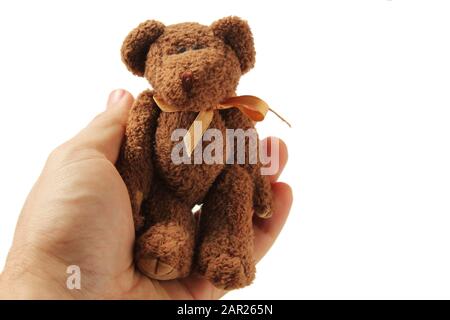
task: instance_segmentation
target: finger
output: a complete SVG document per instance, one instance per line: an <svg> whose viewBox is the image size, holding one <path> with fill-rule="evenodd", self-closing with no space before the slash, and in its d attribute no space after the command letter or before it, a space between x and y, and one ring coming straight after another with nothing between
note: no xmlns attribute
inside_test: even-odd
<svg viewBox="0 0 450 320"><path fill-rule="evenodd" d="M293 198L292 191L289 185L281 182L272 183L273 201L273 216L269 219L260 219L256 217L254 219L254 235L255 237L254 246L255 257L256 261L260 261L268 251L275 241L282 229L286 221L292 204Z"/></svg>
<svg viewBox="0 0 450 320"><path fill-rule="evenodd" d="M123 137L125 132L125 128L128 117L129 111L134 100L133 96L128 92L122 89L119 89L112 92L109 97L106 110L94 118L89 125L85 128L76 136L67 143L78 150L93 150L105 156L110 161L114 164L117 159Z"/></svg>
<svg viewBox="0 0 450 320"><path fill-rule="evenodd" d="M283 140L276 137L269 137L262 140L261 145L270 162L267 166L272 166L276 169L274 174L270 175L269 174L269 178L272 183L277 181L283 170L287 162L288 158L288 152L287 147Z"/></svg>

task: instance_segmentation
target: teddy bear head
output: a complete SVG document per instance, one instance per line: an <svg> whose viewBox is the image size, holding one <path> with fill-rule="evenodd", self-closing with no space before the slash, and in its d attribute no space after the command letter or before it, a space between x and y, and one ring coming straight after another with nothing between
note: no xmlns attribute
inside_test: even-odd
<svg viewBox="0 0 450 320"><path fill-rule="evenodd" d="M128 34L122 46L122 60L133 74L145 77L154 89L159 99L168 104L184 111L201 111L215 106L223 100L234 95L241 75L251 69L255 62L255 52L252 34L247 22L237 17L229 17L218 20L208 27L197 23L184 23L167 26L155 20L149 20L142 23Z"/></svg>

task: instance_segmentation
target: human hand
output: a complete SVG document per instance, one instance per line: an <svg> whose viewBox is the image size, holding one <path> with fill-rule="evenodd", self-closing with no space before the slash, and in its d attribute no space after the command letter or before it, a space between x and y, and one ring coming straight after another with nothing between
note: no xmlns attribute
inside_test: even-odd
<svg viewBox="0 0 450 320"><path fill-rule="evenodd" d="M61 299L81 298L87 299L219 299L225 292L214 287L206 280L196 275L183 279L167 281L158 281L147 278L134 268L133 251L135 235L130 202L126 187L114 165L117 159L129 111L133 101L132 95L123 90L116 90L110 94L106 110L98 116L76 136L53 151L49 157L41 174L31 191L24 205L17 225L13 243L3 272L0 277L0 298L12 299L16 298ZM268 221L254 217L255 245L255 254L258 261L266 254L281 230L287 217L292 201L292 192L288 185L276 181L287 160L287 150L285 144L280 142L279 171L271 177L274 197L274 215ZM67 289L67 267L71 265L78 265L81 271L81 289Z"/></svg>

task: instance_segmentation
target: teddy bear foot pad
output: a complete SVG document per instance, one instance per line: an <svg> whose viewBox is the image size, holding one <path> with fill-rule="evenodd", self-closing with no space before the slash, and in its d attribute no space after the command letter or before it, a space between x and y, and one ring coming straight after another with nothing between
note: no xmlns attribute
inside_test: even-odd
<svg viewBox="0 0 450 320"><path fill-rule="evenodd" d="M180 276L180 272L175 268L163 262L158 258L150 257L142 257L137 261L137 265L140 271L148 277L157 280L170 280L178 278Z"/></svg>

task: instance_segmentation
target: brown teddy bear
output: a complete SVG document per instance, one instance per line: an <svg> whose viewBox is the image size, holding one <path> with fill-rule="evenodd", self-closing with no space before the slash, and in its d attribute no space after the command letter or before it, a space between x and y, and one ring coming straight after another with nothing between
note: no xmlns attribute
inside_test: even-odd
<svg viewBox="0 0 450 320"><path fill-rule="evenodd" d="M155 20L146 21L130 32L122 46L122 59L132 73L146 78L153 88L140 94L131 109L121 152L117 166L128 188L136 231L136 263L141 272L151 278L165 280L184 277L195 271L203 275L219 288L231 289L245 286L251 283L255 275L255 263L253 255L253 238L252 217L254 213L260 217L267 218L271 216L272 204L271 188L267 177L260 174L261 163L228 164L224 163L177 164L172 161L171 155L176 142L170 138L175 129L190 129L197 116L205 110L214 110L206 127L217 129L225 135L225 129L249 129L254 127L253 121L238 108L211 109L234 96L240 77L255 65L255 52L252 34L247 23L236 17L227 17L206 26L195 23L184 23L167 26ZM192 210L195 205L201 205L201 215L193 215ZM201 140L194 150L205 148L209 143ZM174 110L166 110L163 106L171 106Z"/></svg>

